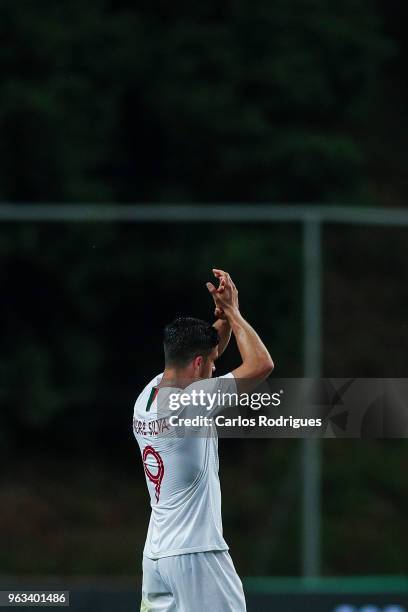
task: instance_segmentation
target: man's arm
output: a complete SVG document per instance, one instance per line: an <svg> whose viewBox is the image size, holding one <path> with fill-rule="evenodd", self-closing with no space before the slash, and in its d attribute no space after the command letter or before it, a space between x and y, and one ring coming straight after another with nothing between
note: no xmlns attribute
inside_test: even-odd
<svg viewBox="0 0 408 612"><path fill-rule="evenodd" d="M232 372L237 381L238 387L254 388L269 376L274 368L274 363L267 349L256 332L247 321L243 318L238 309L232 308L226 309L226 315L232 328L242 360L242 364Z"/></svg>
<svg viewBox="0 0 408 612"><path fill-rule="evenodd" d="M232 332L230 324L227 319L217 319L213 325L213 327L217 330L220 340L218 346L218 357L220 357L227 347L231 337L231 332Z"/></svg>
<svg viewBox="0 0 408 612"><path fill-rule="evenodd" d="M250 391L267 378L274 368L272 359L267 349L258 335L248 322L241 315L238 304L238 293L235 286L228 273L218 270L214 270L215 276L221 279L218 291L210 282L206 285L214 299L217 307L221 309L235 337L242 360L242 364L232 372L237 381L238 391Z"/></svg>

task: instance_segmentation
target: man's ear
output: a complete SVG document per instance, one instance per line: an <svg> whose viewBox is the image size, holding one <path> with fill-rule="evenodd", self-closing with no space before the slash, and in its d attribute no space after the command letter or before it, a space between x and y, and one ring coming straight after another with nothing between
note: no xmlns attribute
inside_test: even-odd
<svg viewBox="0 0 408 612"><path fill-rule="evenodd" d="M196 356L193 360L193 366L196 370L201 368L203 364L203 358L200 354L199 356Z"/></svg>

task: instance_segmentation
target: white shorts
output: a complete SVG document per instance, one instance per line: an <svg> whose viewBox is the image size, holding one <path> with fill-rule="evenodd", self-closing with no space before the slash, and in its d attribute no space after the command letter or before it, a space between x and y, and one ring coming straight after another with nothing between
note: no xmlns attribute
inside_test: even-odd
<svg viewBox="0 0 408 612"><path fill-rule="evenodd" d="M143 558L143 578L141 612L246 612L246 606L242 583L236 571L228 551L211 551L171 556L153 560L145 556Z"/></svg>

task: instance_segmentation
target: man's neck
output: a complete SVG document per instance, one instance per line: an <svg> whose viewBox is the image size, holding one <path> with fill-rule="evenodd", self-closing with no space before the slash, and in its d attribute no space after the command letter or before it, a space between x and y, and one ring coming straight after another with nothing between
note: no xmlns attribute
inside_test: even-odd
<svg viewBox="0 0 408 612"><path fill-rule="evenodd" d="M190 384L195 380L187 370L188 369L181 369L169 367L165 369L162 378L158 386L159 388L165 387L184 388Z"/></svg>

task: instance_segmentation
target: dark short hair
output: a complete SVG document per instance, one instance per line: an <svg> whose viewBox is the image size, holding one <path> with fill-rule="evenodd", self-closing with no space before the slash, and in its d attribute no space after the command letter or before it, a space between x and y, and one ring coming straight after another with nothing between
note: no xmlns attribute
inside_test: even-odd
<svg viewBox="0 0 408 612"><path fill-rule="evenodd" d="M173 366L184 367L196 357L200 355L206 358L219 343L219 337L217 332L213 325L205 321L191 317L178 317L164 328L164 345L165 361L167 366Z"/></svg>

